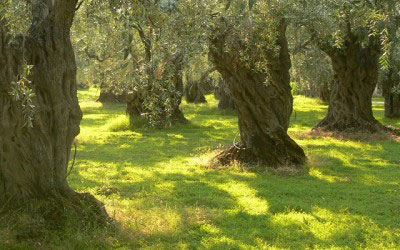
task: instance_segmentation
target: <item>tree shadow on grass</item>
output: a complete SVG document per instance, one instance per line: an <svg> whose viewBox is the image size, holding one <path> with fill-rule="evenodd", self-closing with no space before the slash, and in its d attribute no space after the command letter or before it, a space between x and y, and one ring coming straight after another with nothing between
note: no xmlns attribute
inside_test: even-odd
<svg viewBox="0 0 400 250"><path fill-rule="evenodd" d="M119 189L116 199L125 202L132 201L140 216L128 215L128 220L141 220L143 225L134 229L137 242L129 243L136 247L174 248L182 243L190 248L225 249L261 248L269 245L274 247L300 249L336 246L346 248L366 247L373 236L386 237L376 229L394 232L400 228L400 220L397 215L400 210L399 187L393 180L400 180L400 171L395 162L395 153L400 147L397 142L376 142L363 146L377 148L373 150L347 145L337 145L333 142L320 145L310 143L305 146L307 151L314 152L314 157L324 161L319 164L310 161L310 175L294 176L289 177L273 175L267 172L261 174L245 173L237 173L233 170L210 170L184 173L165 173L162 168L154 169L155 161L147 166L153 166L150 175L143 175L139 180L128 181L126 176L117 176L108 184ZM256 205L266 203L266 211L259 213L252 212L252 203L246 204L246 199L253 199ZM321 237L310 224L319 226L322 230L333 225L338 226L338 230L330 228L327 236ZM243 188L248 189L250 196L237 196L236 192ZM171 225L170 217L164 217L169 213L174 214L177 219L176 225ZM118 172L130 170L131 166L118 168ZM393 236L389 235L388 243L393 242ZM375 163L379 161L384 162L378 168ZM134 170L125 175L138 173ZM221 188L228 183L233 186ZM155 229L159 223L161 228Z"/></svg>
<svg viewBox="0 0 400 250"><path fill-rule="evenodd" d="M170 161L172 159L179 159L190 158L190 155L212 150L221 144L226 144L230 142L229 138L233 138L235 134L229 131L215 129L211 127L206 128L192 128L186 129L186 128L163 131L152 131L148 132L144 131L138 134L129 134L122 136L119 134L110 134L106 139L84 142L79 146L78 159L82 161L88 161L93 160L105 163L107 162L117 164L122 166L128 163L134 166L153 166L159 163Z"/></svg>
<svg viewBox="0 0 400 250"><path fill-rule="evenodd" d="M246 249L252 247L261 247L263 243L270 243L277 247L285 248L294 247L302 249L319 241L310 230L305 229L299 222L294 220L281 223L275 219L273 213L257 214L250 214L242 209L236 197L230 193L211 184L206 176L197 176L193 179L188 181L186 175L178 174L158 174L156 178L161 182L167 180L173 180L173 188L164 198L169 204L147 206L147 203L139 206L141 211L149 209L149 213L153 213L153 217L140 217L141 220L146 220L146 226L131 229L138 234L139 242L146 242L144 246L139 244L134 247L158 247L162 248L173 247L183 243L190 249L204 248L209 249ZM168 214L171 210L162 210L165 207L172 208L173 212L177 214L178 222L173 230L166 225L166 229L161 228L146 230L154 223L160 223L160 218L157 218L156 211L161 208L163 214ZM217 177L219 181L229 181L230 177L225 175L222 179ZM164 222L160 224L175 224L174 222ZM153 190L156 194L161 190ZM162 247L156 244L162 242ZM144 182L155 180L153 178ZM158 193L162 196L166 194Z"/></svg>

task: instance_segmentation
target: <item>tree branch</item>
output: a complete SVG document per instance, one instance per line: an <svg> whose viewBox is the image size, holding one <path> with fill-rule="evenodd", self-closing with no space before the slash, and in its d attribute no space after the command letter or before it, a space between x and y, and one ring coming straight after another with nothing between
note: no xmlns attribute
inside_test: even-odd
<svg viewBox="0 0 400 250"><path fill-rule="evenodd" d="M84 2L84 0L80 1L82 2L79 2L75 9L75 11L78 11Z"/></svg>
<svg viewBox="0 0 400 250"><path fill-rule="evenodd" d="M146 61L148 62L150 61L152 56L151 53L151 43L150 39L147 38L140 24L135 24L134 27L138 32L142 42L145 47L146 57Z"/></svg>

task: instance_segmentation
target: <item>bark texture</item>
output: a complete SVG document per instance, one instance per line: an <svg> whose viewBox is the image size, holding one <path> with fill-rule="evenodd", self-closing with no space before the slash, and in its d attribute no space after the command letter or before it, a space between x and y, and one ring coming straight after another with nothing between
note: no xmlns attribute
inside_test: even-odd
<svg viewBox="0 0 400 250"><path fill-rule="evenodd" d="M207 102L201 85L200 81L196 81L194 80L189 76L187 76L186 79L187 79L186 82L187 83L184 89L186 101L189 103L194 103L196 104L201 103L205 103Z"/></svg>
<svg viewBox="0 0 400 250"><path fill-rule="evenodd" d="M243 46L243 41L235 37L230 37L233 33L228 30L221 32L217 32L211 41L210 56L224 79L230 79L227 83L232 94L239 117L240 142L219 154L216 158L223 165L228 164L233 160L244 162L258 162L271 167L276 167L282 165L296 165L304 163L306 159L304 152L287 134L290 119L293 109L293 98L291 92L289 71L291 64L286 36L286 23L283 19L277 29L279 35L276 41L278 52L272 49L264 49L262 57L267 58L267 72L261 72L255 68L258 58L256 53ZM248 63L241 61L241 52L252 54L252 62Z"/></svg>
<svg viewBox="0 0 400 250"><path fill-rule="evenodd" d="M393 92L393 88L399 85L400 83L400 77L396 66L398 63L393 60L393 64L391 68L384 74L384 80L382 81L382 85L383 95L385 99L385 117L393 119L400 118L400 94L396 93Z"/></svg>
<svg viewBox="0 0 400 250"><path fill-rule="evenodd" d="M319 98L323 101L329 103L331 94L331 85L333 84L333 80L331 83L326 82L321 86L319 88Z"/></svg>
<svg viewBox="0 0 400 250"><path fill-rule="evenodd" d="M223 78L220 78L218 85L214 93L215 97L219 100L218 107L218 108L223 109L235 109L235 105L234 100L230 91L229 86Z"/></svg>
<svg viewBox="0 0 400 250"><path fill-rule="evenodd" d="M32 25L27 35L20 38L18 44L11 42L4 22L0 22L0 199L7 204L13 205L30 200L40 200L53 199L64 204L66 200L80 207L81 201L86 200L93 205L95 212L106 216L103 206L89 194L78 194L70 188L67 182L67 171L71 148L75 137L79 134L82 115L77 98L76 67L74 54L70 39L70 31L75 11L77 0L66 0L46 1L32 1L33 16ZM9 94L12 83L17 81L22 73L23 60L34 66L29 77L31 81L30 87L35 93L34 101L35 111L33 122L33 127L26 126L26 119L22 103L13 99Z"/></svg>
<svg viewBox="0 0 400 250"><path fill-rule="evenodd" d="M331 93L328 113L326 117L318 124L316 128L327 131L354 131L377 132L384 127L373 117L372 106L372 97L378 81L379 63L379 41L376 37L371 37L368 45L364 46L360 43L359 38L353 34L349 25L343 49L320 45L321 49L330 57L336 80L331 87Z"/></svg>
<svg viewBox="0 0 400 250"><path fill-rule="evenodd" d="M209 82L209 78L210 74L216 70L215 68L212 68L202 73L201 77L197 80L193 80L191 76L190 75L186 75L187 83L185 87L185 93L186 101L189 103L206 103L205 92L210 88L206 85L210 85Z"/></svg>

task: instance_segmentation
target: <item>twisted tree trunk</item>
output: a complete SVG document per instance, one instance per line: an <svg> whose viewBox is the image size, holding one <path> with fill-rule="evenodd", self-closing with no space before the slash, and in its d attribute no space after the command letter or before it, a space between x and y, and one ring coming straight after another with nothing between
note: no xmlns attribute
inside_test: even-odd
<svg viewBox="0 0 400 250"><path fill-rule="evenodd" d="M291 92L289 71L291 64L286 36L286 21L282 20L277 30L278 36L275 46L279 49L278 53L272 49L265 49L262 56L267 59L267 72L256 70L255 65L258 58L252 58L250 65L242 61L240 52L247 53L247 47L237 38L227 37L234 34L228 31L217 35L211 40L210 55L218 70L225 79L229 79L228 85L233 97L239 115L240 143L231 147L219 154L216 158L221 164L228 164L233 160L244 162L259 162L274 167L281 165L295 165L304 163L306 159L304 152L295 141L291 139L287 133L289 122L293 109L293 98ZM252 55L258 54L252 51ZM268 80L268 84L264 84Z"/></svg>
<svg viewBox="0 0 400 250"><path fill-rule="evenodd" d="M393 88L399 85L400 83L400 77L398 73L398 67L396 67L398 63L392 57L392 65L388 72L385 72L384 81L383 79L382 85L383 95L385 99L385 117L393 119L398 118L400 118L400 94L396 93L393 92Z"/></svg>
<svg viewBox="0 0 400 250"><path fill-rule="evenodd" d="M191 78L191 77L187 75L186 78L186 85L184 89L185 97L187 102L190 103L194 103L196 104L201 103L205 103L207 102L204 94L202 89L200 81L196 81Z"/></svg>
<svg viewBox="0 0 400 250"><path fill-rule="evenodd" d="M332 85L328 114L315 128L327 131L356 131L375 132L380 130L384 127L374 118L372 108L372 97L378 80L379 64L379 43L378 39L371 37L370 44L366 47L362 47L358 39L352 32L350 26L343 49L339 49L331 47L321 47L330 58L332 63L332 67L335 73L336 80Z"/></svg>
<svg viewBox="0 0 400 250"><path fill-rule="evenodd" d="M395 86L400 83L399 79L398 81L393 80L395 79L397 74L392 72L389 72L389 78L384 81L383 84L383 93L385 100L385 117L390 118L400 118L400 95L392 91Z"/></svg>
<svg viewBox="0 0 400 250"><path fill-rule="evenodd" d="M326 82L322 84L324 85L320 86L319 87L319 96L322 101L329 103L331 94L331 85L332 85L334 81L330 82L332 83Z"/></svg>
<svg viewBox="0 0 400 250"><path fill-rule="evenodd" d="M19 47L12 47L4 20L0 25L0 200L0 204L18 205L29 200L54 200L61 205L61 211L68 202L80 211L84 200L90 202L91 211L103 217L107 217L103 206L93 197L88 194L78 194L69 187L67 180L67 169L70 156L71 147L80 130L79 126L82 116L77 97L76 68L74 52L70 40L70 31L75 11L77 0L56 0L53 5L50 1L38 0L32 3L33 18L31 27L27 35L21 38ZM23 72L23 66L24 60L33 67L29 78L31 82L29 86L35 94L33 100L35 111L31 127L26 125L26 111L22 104L24 96L16 101L10 94L12 83L18 81Z"/></svg>
<svg viewBox="0 0 400 250"><path fill-rule="evenodd" d="M174 103L172 118L173 121L179 123L186 123L188 120L185 118L183 113L180 108L180 104L181 104L184 93L183 76L183 59L182 55L178 54L172 61L173 68L172 66L171 70L173 71L172 83L173 81L175 89L176 90L175 95L176 96L170 97L175 100Z"/></svg>
<svg viewBox="0 0 400 250"><path fill-rule="evenodd" d="M216 98L219 99L218 108L223 109L235 109L235 104L228 84L227 84L225 79L221 78L220 79L218 85L214 93Z"/></svg>
<svg viewBox="0 0 400 250"><path fill-rule="evenodd" d="M185 88L185 93L186 101L189 103L205 103L207 102L204 93L205 95L204 87L205 89L207 79L211 73L215 71L215 67L210 69L202 73L201 77L197 80L193 80L188 74L187 77L187 84Z"/></svg>

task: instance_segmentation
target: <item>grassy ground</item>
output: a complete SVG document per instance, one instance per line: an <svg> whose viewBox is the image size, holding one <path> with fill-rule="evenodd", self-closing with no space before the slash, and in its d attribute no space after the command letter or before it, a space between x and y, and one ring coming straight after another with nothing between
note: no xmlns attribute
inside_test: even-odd
<svg viewBox="0 0 400 250"><path fill-rule="evenodd" d="M101 233L86 237L55 241L54 246L64 249L291 249L400 249L400 142L393 140L349 141L308 135L309 130L326 114L327 106L317 100L303 97L295 97L295 107L290 134L304 148L309 160L307 173L292 176L275 174L269 172L255 173L235 167L225 170L212 170L205 167L207 162L219 146L231 143L238 134L237 119L234 112L223 112L216 108L217 102L209 95L208 104L196 105L183 104L184 113L191 123L180 127L163 131L140 129L132 131L126 130L127 124L123 105L110 104L104 105L95 102L98 93L94 90L80 92L81 105L84 113L81 133L77 139L78 146L77 161L69 181L77 191L90 192L106 204L108 212L120 222L122 230L115 234ZM400 127L400 121L382 120L384 106L378 103L374 108L377 118L385 123Z"/></svg>

